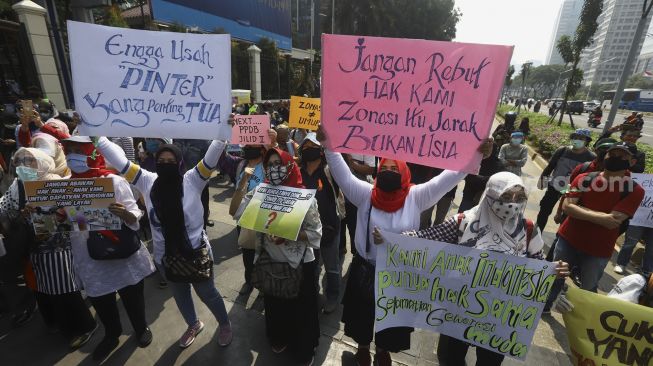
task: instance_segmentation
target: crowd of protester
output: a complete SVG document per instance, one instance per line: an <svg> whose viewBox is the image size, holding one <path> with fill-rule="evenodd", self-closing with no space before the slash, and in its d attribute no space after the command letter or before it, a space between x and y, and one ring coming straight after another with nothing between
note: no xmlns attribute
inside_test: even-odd
<svg viewBox="0 0 653 366"><path fill-rule="evenodd" d="M624 274L635 244L642 238L647 245L641 270L648 277L653 269L653 229L627 225L645 194L642 188L628 179L631 172L643 172L645 156L634 145L642 130L636 123L620 125L620 141L604 135L593 144L589 130L579 129L570 135L571 146L561 146L552 156L539 179L539 189L546 189L537 218L525 218L528 188L520 176L529 156L524 140L531 133L527 117L516 127L516 115L506 119L478 149L483 159L477 176L385 158L334 152L325 147L329 138L321 128L317 132L288 128L289 102L234 105L233 114L268 114L271 120L270 145L239 145L234 153L225 141L115 138L79 136L76 131L79 116L65 117L43 98L28 107L20 104L14 141L17 149L3 169L15 171L15 178L0 200L0 211L7 254L1 260L3 288L26 281L27 285L15 299L0 298L1 311L12 312L16 328L29 321L37 307L45 324L69 339L71 351L85 345L99 330L85 299L89 300L105 331L91 354L95 360L105 360L118 345L123 330L115 296L119 294L140 347L147 347L154 337L147 323L144 278L157 275L160 289L170 288L186 329L169 330L180 334L179 347L188 348L206 325L199 319L191 293L191 287L218 322L217 343L224 348L231 343L234 333L249 331L231 323L213 271L213 255L206 229L210 225L208 183L215 169L235 185L228 213L238 221L260 183L317 190L296 241L237 227L237 244L241 248L244 271L242 294L253 291L257 263L282 263L288 271L299 274L296 288L287 293L264 293L265 332L274 353L289 352L299 364L312 365L320 335L319 315L342 309L343 332L357 343L356 359L359 365L391 365L391 354L411 348L411 327L391 328L375 333L374 277L377 245L383 242L380 229L514 256L553 260L559 277L544 310L549 311L570 271L575 273L582 288L595 292L620 235L627 236L614 269ZM123 221L121 229L105 234L122 241L137 241L121 258L107 261L91 257L86 247L100 235L93 232L62 232L34 237L30 215L35 209L26 203L22 182L26 181L108 177L113 181L116 201L109 210ZM441 335L436 351L442 365L463 365L469 343ZM554 243L544 243L543 231L556 205L555 222L560 224ZM504 355L477 347L477 357L485 365L501 365ZM349 249L353 255L346 283L342 283L342 259ZM458 212L450 214L458 184L465 180ZM152 254L140 241L137 231L146 232L152 243ZM322 265L325 273L324 306L319 299ZM370 347L373 340L376 346L373 358Z"/></svg>

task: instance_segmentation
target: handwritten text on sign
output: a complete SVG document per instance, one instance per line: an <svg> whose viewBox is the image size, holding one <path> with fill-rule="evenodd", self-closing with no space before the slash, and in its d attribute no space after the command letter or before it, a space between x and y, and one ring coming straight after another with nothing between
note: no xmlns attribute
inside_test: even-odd
<svg viewBox="0 0 653 366"><path fill-rule="evenodd" d="M228 137L231 129L227 122L231 107L230 36L147 31L108 27L69 21L68 26L75 105L83 120L79 132L84 135L97 136L170 137L181 138L211 139Z"/></svg>
<svg viewBox="0 0 653 366"><path fill-rule="evenodd" d="M418 40L332 35L323 35L322 117L329 140L330 149L346 153L360 153L398 159L443 168L474 173L478 170L481 157L477 150L483 139L489 135L498 99L512 51L512 47Z"/></svg>
<svg viewBox="0 0 653 366"><path fill-rule="evenodd" d="M593 366L608 365L651 365L653 358L653 326L650 321L653 317L653 308L636 304L583 290L576 287L571 286L567 292L567 298L574 306L573 310L563 314L571 351L570 357L575 365Z"/></svg>
<svg viewBox="0 0 653 366"><path fill-rule="evenodd" d="M321 109L321 102L320 98L310 98L294 96L291 96L290 108L289 127L294 128L301 128L311 130L317 130L320 121Z"/></svg>
<svg viewBox="0 0 653 366"><path fill-rule="evenodd" d="M649 174L640 174L632 173L630 177L645 190L645 196L636 212L630 222L631 225L647 227L653 227L653 175Z"/></svg>
<svg viewBox="0 0 653 366"><path fill-rule="evenodd" d="M456 245L383 232L386 243L383 248L377 251L376 268L376 331L399 326L416 327L448 335L504 355L523 360L526 356L543 307L555 278L554 270L549 262L518 257Z"/></svg>
<svg viewBox="0 0 653 366"><path fill-rule="evenodd" d="M270 117L267 115L236 115L234 118L234 125L233 127L231 143L245 145L249 144L253 145L268 144L270 143L270 138L268 132L270 128Z"/></svg>
<svg viewBox="0 0 653 366"><path fill-rule="evenodd" d="M238 222L241 227L268 234L279 236L289 240L296 241L304 219L310 207L314 200L316 190L303 189L281 186L274 186L263 183L258 185L250 201L244 211Z"/></svg>

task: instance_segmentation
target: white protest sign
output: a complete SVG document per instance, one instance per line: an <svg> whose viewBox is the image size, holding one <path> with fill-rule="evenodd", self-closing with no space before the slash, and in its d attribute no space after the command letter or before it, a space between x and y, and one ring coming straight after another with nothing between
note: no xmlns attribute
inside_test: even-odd
<svg viewBox="0 0 653 366"><path fill-rule="evenodd" d="M230 138L231 126L227 123L231 108L231 84L230 35L197 34L135 30L68 21L68 31L75 103L75 108L84 121L79 126L79 134L93 136L117 136L204 139Z"/></svg>
<svg viewBox="0 0 653 366"><path fill-rule="evenodd" d="M385 232L381 232L386 241L377 252L375 289L376 319L375 327L377 332L386 328L403 326L420 328L447 335L513 358L525 359L547 298L556 277L552 263L544 261L519 257L488 251Z"/></svg>
<svg viewBox="0 0 653 366"><path fill-rule="evenodd" d="M648 174L632 173L631 178L645 190L645 195L633 217L630 221L630 225L646 227L653 227L653 174Z"/></svg>

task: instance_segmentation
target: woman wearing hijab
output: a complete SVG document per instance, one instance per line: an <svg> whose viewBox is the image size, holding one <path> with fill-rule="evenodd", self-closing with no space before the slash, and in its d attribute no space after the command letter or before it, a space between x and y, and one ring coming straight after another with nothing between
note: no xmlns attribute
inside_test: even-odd
<svg viewBox="0 0 653 366"><path fill-rule="evenodd" d="M71 349L76 349L86 344L98 327L87 307L75 280L70 237L69 232L48 234L36 237L33 243L24 243L29 246L29 257L36 279L36 299L41 313L45 322L49 329L61 331L63 335L69 338ZM50 180L58 180L62 177L54 173L55 164L52 158L39 149L31 148L21 148L15 153L13 161L18 176L0 200L0 217L5 218L10 215L15 215L21 212L29 218L29 210L25 207L20 207L20 202L25 202L24 191L18 186L27 181Z"/></svg>
<svg viewBox="0 0 653 366"><path fill-rule="evenodd" d="M150 224L154 247L154 259L161 273L165 272L162 265L164 256L174 256L177 252L190 253L207 249L212 259L211 248L204 227L203 216L197 207L201 207L201 193L206 186L210 177L225 146L223 141L214 140L210 145L205 156L194 168L184 172L184 162L181 150L174 144L161 144L155 154L156 172L151 172L140 167L127 159L123 150L103 136L97 143L98 149L104 154L111 165L122 168L120 172L143 196ZM188 327L179 340L179 345L182 349L190 346L204 327L204 323L200 321L196 313L191 293L191 284L197 294L214 315L219 324L218 344L224 347L231 343L233 336L229 319L223 299L216 287L212 272L210 278L199 282L170 282L175 301Z"/></svg>
<svg viewBox="0 0 653 366"><path fill-rule="evenodd" d="M314 351L319 341L318 296L314 250L319 249L322 231L317 202L313 200L303 222L296 241L292 241L271 235L257 233L258 241L256 262L263 255L269 256L272 261L288 263L293 269L302 266L302 277L298 297L291 299L284 299L268 294L264 294L266 333L274 353L282 353L287 347L297 361L305 365L312 365L314 360ZM279 148L274 148L267 151L263 161L266 178L266 183L276 186L304 188L300 171L292 156ZM238 220L253 196L254 191L247 192L241 188L232 199L241 204L233 219ZM246 175L251 175L254 169L246 168Z"/></svg>
<svg viewBox="0 0 653 366"><path fill-rule="evenodd" d="M118 346L122 328L116 300L116 292L119 294L137 338L140 347L146 347L152 342L152 334L146 322L144 296L144 279L155 270L149 253L144 245L128 257L123 259L99 260L91 258L88 248L89 231L71 232L72 250L76 274L83 286L105 329L105 336L93 352L93 360L103 360ZM124 222L123 230L137 231L142 212L138 207L129 185L124 179L106 168L103 156L98 152L89 137L75 136L63 141L68 165L72 172L72 178L110 178L113 183L115 202L109 206L109 210ZM103 231L102 235L109 238L116 237L116 233Z"/></svg>
<svg viewBox="0 0 653 366"><path fill-rule="evenodd" d="M510 172L501 172L490 176L485 191L478 205L467 211L454 215L441 224L419 231L408 231L403 234L412 236L512 255L522 257L542 259L543 241L538 227L530 220L524 219L524 212L527 202L526 190L521 178ZM469 344L461 340L444 335L440 335L437 352L440 365L452 366L465 365L465 358ZM476 350L477 365L491 366L500 365L505 356L477 346ZM568 273L567 263L559 262L556 269L559 277L565 277ZM375 244L383 241L378 231L375 229Z"/></svg>
<svg viewBox="0 0 653 366"><path fill-rule="evenodd" d="M386 366L392 363L390 352L399 352L410 348L410 335L413 329L406 327L389 328L374 334L375 305L374 300L374 285L376 248L373 244L373 228L376 227L397 232L418 229L422 212L436 203L465 177L465 173L446 170L426 183L416 185L412 185L410 171L406 162L382 158L374 184L359 180L350 171L341 154L325 149L326 159L334 179L349 201L357 207L357 222L355 240L357 252L352 261L349 277L342 302L344 306L342 320L345 324L345 334L359 343L356 358L359 365L366 366L371 364L370 345L374 337L376 347L375 364ZM326 137L320 127L317 136L324 147ZM491 148L491 142L484 142L481 150L486 154Z"/></svg>

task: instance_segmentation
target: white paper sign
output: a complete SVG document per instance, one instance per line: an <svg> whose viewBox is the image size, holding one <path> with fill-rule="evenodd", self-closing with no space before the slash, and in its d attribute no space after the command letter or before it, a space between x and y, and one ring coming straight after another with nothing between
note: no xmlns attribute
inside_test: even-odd
<svg viewBox="0 0 653 366"><path fill-rule="evenodd" d="M91 136L117 136L206 139L230 138L231 128L227 122L231 109L231 78L230 35L197 34L135 30L68 21L68 31L75 103L75 108L83 120L79 127L80 134Z"/></svg>
<svg viewBox="0 0 653 366"><path fill-rule="evenodd" d="M630 221L630 225L646 227L653 227L653 174L648 174L632 173L631 176L633 180L645 190L645 195L632 219Z"/></svg>

